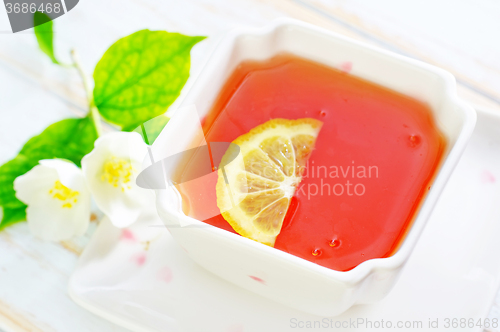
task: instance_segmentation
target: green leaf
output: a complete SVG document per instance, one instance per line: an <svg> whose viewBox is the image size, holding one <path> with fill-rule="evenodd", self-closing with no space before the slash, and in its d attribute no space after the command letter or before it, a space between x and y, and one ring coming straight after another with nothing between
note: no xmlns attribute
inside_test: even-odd
<svg viewBox="0 0 500 332"><path fill-rule="evenodd" d="M5 208L4 206L3 211L3 215L2 220L0 224L0 230L2 230L6 227L18 222L23 221L26 219L26 205L22 206L24 207L13 209Z"/></svg>
<svg viewBox="0 0 500 332"><path fill-rule="evenodd" d="M148 145L152 145L167 123L168 123L169 119L166 115L160 115L146 122L142 125L133 130L139 133L143 138Z"/></svg>
<svg viewBox="0 0 500 332"><path fill-rule="evenodd" d="M46 128L42 133L30 139L24 146L18 155L14 158L0 167L0 204L3 208L3 217L0 223L0 230L7 225L20 221L25 220L25 210L26 206L16 198L13 183L17 177L26 173L38 164L39 160L46 159L63 158L73 162L80 167L81 159L93 149L93 144L97 136L93 121L88 117L80 119L66 119L55 123Z"/></svg>
<svg viewBox="0 0 500 332"><path fill-rule="evenodd" d="M167 109L178 96L189 76L190 62L190 50L197 43L205 38L200 36L192 37L176 33L169 33L165 31L158 31L142 30L119 40L109 48L98 63L94 71L94 102L102 116L108 121L121 126L123 130L130 131L147 121L161 114L165 113Z"/></svg>
<svg viewBox="0 0 500 332"><path fill-rule="evenodd" d="M60 158L69 160L81 167L81 159L92 150L94 146L94 142L97 138L97 133L93 121L89 116L85 118L71 119L66 119L55 123L46 128L41 134L30 139L20 151L20 155L25 155L31 160L36 159L36 163L42 159Z"/></svg>
<svg viewBox="0 0 500 332"><path fill-rule="evenodd" d="M54 54L53 43L53 23L51 18L47 15L43 13L39 12L34 12L34 29L38 44L40 48L43 52L49 56L53 63L60 64L56 58Z"/></svg>
<svg viewBox="0 0 500 332"><path fill-rule="evenodd" d="M20 154L10 161L0 167L0 205L5 209L16 209L25 206L22 202L18 200L15 196L13 185L14 180L19 176L29 171L38 161L36 163L32 164L25 155ZM4 218L6 217L4 212Z"/></svg>

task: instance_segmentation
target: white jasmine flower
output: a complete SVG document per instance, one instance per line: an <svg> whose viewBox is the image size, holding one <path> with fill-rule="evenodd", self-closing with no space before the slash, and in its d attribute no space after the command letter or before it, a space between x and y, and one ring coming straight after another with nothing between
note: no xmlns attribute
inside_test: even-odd
<svg viewBox="0 0 500 332"><path fill-rule="evenodd" d="M140 135L134 132L115 132L104 135L96 140L94 150L83 158L82 163L83 172L88 186L98 207L106 214L114 225L121 228L126 227L135 222L143 212L156 212L153 191L136 186L136 178L142 168L142 162L147 153L147 146Z"/></svg>
<svg viewBox="0 0 500 332"><path fill-rule="evenodd" d="M29 228L34 235L44 240L55 241L67 240L75 236L83 235L88 228L90 217L90 194L86 186L82 172L77 166L70 162L58 159L41 160L38 165L25 174L15 179L14 186L17 198L28 206L26 211Z"/></svg>

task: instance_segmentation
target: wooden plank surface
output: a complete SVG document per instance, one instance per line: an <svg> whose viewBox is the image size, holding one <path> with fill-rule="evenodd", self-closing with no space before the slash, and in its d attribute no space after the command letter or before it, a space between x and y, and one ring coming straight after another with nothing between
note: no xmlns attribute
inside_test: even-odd
<svg viewBox="0 0 500 332"><path fill-rule="evenodd" d="M69 63L69 49L76 48L89 75L105 50L119 38L144 28L176 31L193 35L206 35L214 39L228 29L240 25L259 26L281 16L294 17L376 45L438 65L452 71L459 80L458 92L461 96L472 103L500 110L500 47L496 42L500 26L500 5L493 0L465 1L441 0L437 1L357 0L192 0L188 1L122 0L83 0L71 12L55 21L55 40L58 57ZM0 233L0 328L9 331L124 331L119 328L85 311L72 302L66 294L67 280L75 265L79 254L91 235L94 224L85 236L65 243L44 243L33 238L29 233L25 224L18 224ZM84 92L76 72L52 65L38 50L32 30L12 35L5 12L0 8L0 164L12 158L28 138L44 129L49 124L60 119L85 114ZM192 54L192 73L197 72L210 45L208 40L194 47ZM497 304L492 310L491 317L500 317Z"/></svg>

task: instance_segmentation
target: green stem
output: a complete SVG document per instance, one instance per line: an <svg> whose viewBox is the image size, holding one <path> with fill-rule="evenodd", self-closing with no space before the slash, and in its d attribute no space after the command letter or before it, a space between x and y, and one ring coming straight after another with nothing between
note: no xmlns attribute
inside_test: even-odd
<svg viewBox="0 0 500 332"><path fill-rule="evenodd" d="M141 127L142 131L145 142L148 145L150 145L147 135L145 128L143 123L142 122Z"/></svg>
<svg viewBox="0 0 500 332"><path fill-rule="evenodd" d="M88 78L83 69L79 60L78 55L74 49L71 52L71 57L73 61L73 65L77 70L82 80L83 85L86 93L89 110L88 114L91 118L94 124L98 137L102 135L102 128L101 124L100 115L96 106L93 99L93 93L90 86Z"/></svg>
<svg viewBox="0 0 500 332"><path fill-rule="evenodd" d="M96 106L92 103L90 107L89 112L94 124L97 134L98 137L100 137L102 133L102 128L100 119L100 115Z"/></svg>

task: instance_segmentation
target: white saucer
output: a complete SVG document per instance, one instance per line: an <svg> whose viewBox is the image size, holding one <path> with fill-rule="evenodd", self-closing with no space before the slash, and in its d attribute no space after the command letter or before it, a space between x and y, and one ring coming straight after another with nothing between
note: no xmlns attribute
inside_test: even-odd
<svg viewBox="0 0 500 332"><path fill-rule="evenodd" d="M106 219L101 223L84 252L69 284L70 295L76 302L94 313L133 331L162 332L186 331L192 332L274 332L303 330L308 331L384 331L390 321L393 329L401 321L404 331L429 331L458 330L452 326L456 317L459 331L481 331L500 284L500 143L500 116L488 111L478 111L478 123L469 145L447 186L396 286L384 300L374 305L355 306L344 314L330 319L309 315L275 303L241 289L209 273L192 261L175 242L154 216L125 231L114 228ZM372 322L373 328L367 328L366 324L355 326L359 319ZM429 322L438 320L439 328L429 328ZM460 328L461 319L466 319L466 328Z"/></svg>

